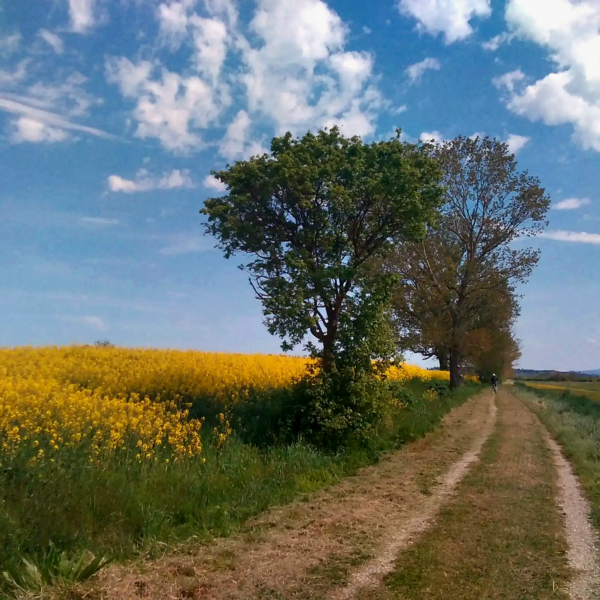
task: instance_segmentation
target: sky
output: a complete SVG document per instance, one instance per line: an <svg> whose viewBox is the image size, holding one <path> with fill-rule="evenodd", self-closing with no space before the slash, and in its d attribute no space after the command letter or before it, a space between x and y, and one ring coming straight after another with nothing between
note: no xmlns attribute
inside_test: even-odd
<svg viewBox="0 0 600 600"><path fill-rule="evenodd" d="M539 177L552 200L547 231L530 243L542 250L541 262L528 283L520 289L523 310L515 331L522 344L521 367L584 370L600 366L600 0L373 0L369 2L321 0L0 0L0 346L90 343L103 338L120 345L249 352L279 352L280 341L266 333L260 307L236 259L226 260L203 233L203 200L223 192L210 171L269 149L271 137L290 131L297 135L337 123L346 135L361 135L367 141L390 138L398 126L407 140L444 140L457 136L488 135L507 142L522 168Z"/></svg>

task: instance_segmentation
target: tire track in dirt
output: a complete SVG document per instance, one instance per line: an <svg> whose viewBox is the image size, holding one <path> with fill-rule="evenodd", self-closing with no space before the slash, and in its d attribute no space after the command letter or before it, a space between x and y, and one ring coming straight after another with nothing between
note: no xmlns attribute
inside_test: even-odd
<svg viewBox="0 0 600 600"><path fill-rule="evenodd" d="M412 543L422 533L428 529L440 509L454 492L457 486L467 473L472 464L477 461L482 448L493 430L497 411L495 402L491 402L490 407L490 416L470 449L451 467L447 473L439 478L434 493L424 502L420 514L404 523L394 524L390 532L392 538L388 544L378 556L353 575L348 585L341 590L330 595L332 600L346 600L353 597L360 589L373 586L385 575L393 570L398 554Z"/></svg>
<svg viewBox="0 0 600 600"><path fill-rule="evenodd" d="M219 600L348 598L365 584L369 585L390 569L398 552L424 531L477 457L495 422L495 404L491 392L484 392L449 413L433 433L386 456L376 465L364 469L327 490L316 493L299 502L269 510L259 518L251 520L237 537L218 540L204 547L188 548L188 555L172 555L153 562L138 562L128 566L115 565L102 572L88 590L92 596L110 600L139 599L190 598Z"/></svg>

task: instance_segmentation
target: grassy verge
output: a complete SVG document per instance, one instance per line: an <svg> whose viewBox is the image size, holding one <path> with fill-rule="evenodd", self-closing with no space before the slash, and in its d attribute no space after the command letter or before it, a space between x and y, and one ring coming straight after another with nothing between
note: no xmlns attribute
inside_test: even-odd
<svg viewBox="0 0 600 600"><path fill-rule="evenodd" d="M348 449L337 454L323 453L301 442L281 447L261 448L244 443L233 434L223 448L212 447L207 438L201 459L175 464L150 464L142 468L116 462L110 468L93 466L87 463L63 461L38 474L26 469L10 469L0 472L0 562L3 570L18 574L23 567L23 557L31 560L43 569L45 564L55 560L57 550L73 557L84 550L121 560L143 551L164 550L164 546L194 537L200 541L236 533L247 519L274 505L284 504L304 493L312 492L355 472L359 468L376 461L381 454L422 436L434 429L447 412L480 390L479 386L470 386L433 401L421 398L426 386L415 382L410 387L408 408L402 410L392 425L371 447Z"/></svg>
<svg viewBox="0 0 600 600"><path fill-rule="evenodd" d="M399 557L395 571L388 576L379 590L364 592L359 598L378 599L399 598L407 600L496 598L500 599L567 598L561 590L568 576L564 555L567 545L561 533L561 523L554 499L554 469L551 456L539 427L531 414L522 405L505 393L498 396L499 420L495 431L484 447L480 461L460 485L456 497L441 514L434 528L424 535L416 545Z"/></svg>
<svg viewBox="0 0 600 600"><path fill-rule="evenodd" d="M592 517L595 527L600 529L600 403L594 399L567 391L555 391L531 388L518 385L515 389L519 396L537 413L552 435L563 448L565 456L571 461L573 468L592 507Z"/></svg>

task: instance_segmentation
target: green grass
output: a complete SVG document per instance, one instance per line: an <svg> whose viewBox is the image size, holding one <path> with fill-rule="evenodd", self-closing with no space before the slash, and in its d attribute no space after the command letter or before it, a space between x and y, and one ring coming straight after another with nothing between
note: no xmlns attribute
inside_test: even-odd
<svg viewBox="0 0 600 600"><path fill-rule="evenodd" d="M566 391L539 390L517 386L516 391L540 417L552 435L561 445L566 456L570 460L591 505L594 525L600 529L600 402L591 398Z"/></svg>
<svg viewBox="0 0 600 600"><path fill-rule="evenodd" d="M387 431L369 447L348 448L336 454L321 452L302 442L280 446L261 448L243 442L239 436L233 435L221 450L214 449L206 437L202 459L172 464L153 464L146 467L116 462L108 468L91 465L82 459L47 465L39 473L24 467L0 471L0 562L2 569L19 574L25 558L42 567L56 549L70 556L79 555L84 550L122 560L142 552L164 551L164 544L170 545L193 538L201 543L214 537L231 535L238 531L246 520L274 505L280 505L335 482L378 460L381 454L423 436L436 427L446 413L481 389L477 386L468 386L437 401L425 402L419 397L426 386L414 382L409 393L411 407L401 412Z"/></svg>

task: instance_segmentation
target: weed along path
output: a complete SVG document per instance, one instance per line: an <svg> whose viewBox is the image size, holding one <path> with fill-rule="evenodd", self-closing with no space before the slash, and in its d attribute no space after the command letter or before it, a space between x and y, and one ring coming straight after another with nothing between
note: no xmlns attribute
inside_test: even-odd
<svg viewBox="0 0 600 600"><path fill-rule="evenodd" d="M115 566L103 571L95 586L101 597L113 600L146 598L283 599L349 598L366 586L371 586L393 567L396 556L430 525L437 511L450 497L452 491L477 458L477 454L494 427L496 411L492 392L485 392L447 414L440 426L428 436L384 457L377 465L364 469L356 476L345 479L330 489L307 497L306 501L271 510L247 524L243 532L235 538L218 540L188 555L171 556L146 564L135 563L129 567Z"/></svg>
<svg viewBox="0 0 600 600"><path fill-rule="evenodd" d="M568 463L536 415L506 386L496 396L487 391L450 412L435 431L330 488L289 505L273 509L248 523L239 535L155 561L108 568L84 589L81 597L123 600L190 598L220 600L440 600L600 598L596 538L588 518L588 507Z"/></svg>

